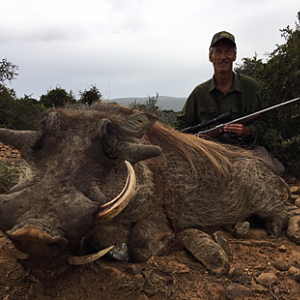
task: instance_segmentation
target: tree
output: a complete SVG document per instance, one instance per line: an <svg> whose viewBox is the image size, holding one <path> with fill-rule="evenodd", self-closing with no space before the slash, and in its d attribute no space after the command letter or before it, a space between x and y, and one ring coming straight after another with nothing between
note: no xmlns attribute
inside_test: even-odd
<svg viewBox="0 0 300 300"><path fill-rule="evenodd" d="M33 99L29 96L26 96L23 98L18 99L13 89L9 89L1 83L0 86L0 127L21 130L35 130L37 129L41 114L43 110L41 104L37 100Z"/></svg>
<svg viewBox="0 0 300 300"><path fill-rule="evenodd" d="M34 99L29 96L25 95L23 98L17 99L14 101L13 106L14 113L13 124L13 129L22 130L36 130L38 129L41 116L42 112L45 110L42 106L41 103Z"/></svg>
<svg viewBox="0 0 300 300"><path fill-rule="evenodd" d="M159 107L157 105L159 96L159 92L158 94L157 91L155 96L148 96L148 99L145 104L138 103L137 104L135 99L134 102L128 105L131 107L142 111L154 114L154 115L159 111Z"/></svg>
<svg viewBox="0 0 300 300"><path fill-rule="evenodd" d="M13 126L13 120L14 112L13 105L14 107L14 102L16 99L16 95L13 89L8 88L2 84L0 84L0 127L7 127L12 128Z"/></svg>
<svg viewBox="0 0 300 300"><path fill-rule="evenodd" d="M265 63L255 55L252 59L248 58L242 58L243 64L238 66L235 70L238 73L253 77L261 84L264 99L267 105L275 104L281 101L291 99L297 97L300 93L300 33L300 11L297 16L298 20L295 24L295 31L289 27L280 30L281 36L285 39L286 43L281 45L277 45L276 49L268 55L269 57L268 61Z"/></svg>
<svg viewBox="0 0 300 300"><path fill-rule="evenodd" d="M100 101L102 97L102 95L99 90L96 86L97 85L92 85L92 86L90 89L90 90L79 91L80 96L80 100L78 100L82 103L90 105L94 102Z"/></svg>
<svg viewBox="0 0 300 300"><path fill-rule="evenodd" d="M157 91L155 96L148 96L148 100L146 102L146 107L148 112L153 113L158 112L156 111L160 108L157 105L159 96L159 92L158 94Z"/></svg>
<svg viewBox="0 0 300 300"><path fill-rule="evenodd" d="M136 103L135 99L134 102L129 104L129 107L145 112L152 114L161 122L171 127L174 127L176 121L177 113L172 110L161 110L158 105L157 107L159 96L159 92L158 94L157 91L155 96L148 96L148 99L145 104Z"/></svg>
<svg viewBox="0 0 300 300"><path fill-rule="evenodd" d="M0 61L0 82L2 82L2 83L7 80L12 81L10 80L15 79L15 77L19 74L16 72L18 69L18 67L10 62L6 59L2 59L2 61Z"/></svg>
<svg viewBox="0 0 300 300"><path fill-rule="evenodd" d="M56 107L63 107L67 104L76 103L76 100L73 95L72 92L68 93L67 94L66 90L59 87L56 88L51 90L46 93L48 94L40 96L40 101L43 106L47 108Z"/></svg>
<svg viewBox="0 0 300 300"><path fill-rule="evenodd" d="M262 88L262 93L266 106L274 105L283 101L299 97L300 91L300 12L297 13L297 21L295 24L295 29L291 29L289 25L284 29L280 30L281 36L285 39L285 43L281 45L277 45L275 50L269 54L269 60L265 63L256 56L251 59L247 58L243 58L243 64L236 68L237 73L248 75L253 77L258 81ZM273 111L268 114L270 122L270 128L264 137L265 146L270 151L284 163L288 171L295 174L300 175L300 155L299 151L300 145L300 101L295 103Z"/></svg>

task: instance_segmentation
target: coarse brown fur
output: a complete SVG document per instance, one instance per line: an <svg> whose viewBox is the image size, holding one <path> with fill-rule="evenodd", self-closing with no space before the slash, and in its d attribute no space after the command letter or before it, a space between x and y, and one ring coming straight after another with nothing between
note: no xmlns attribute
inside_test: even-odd
<svg viewBox="0 0 300 300"><path fill-rule="evenodd" d="M63 244L65 248L56 250L85 254L83 248L88 245L100 250L104 247L116 245L113 255L117 258L125 256L129 259L137 261L146 259L155 254L169 254L170 247L176 249L182 247L176 239L176 234L188 228L194 228L207 231L211 227L233 224L255 214L265 221L268 232L278 236L285 219L284 203L285 197L281 178L273 174L263 162L248 151L234 146L224 145L179 132L160 123L151 115L117 105L101 103L90 107L86 106L76 109L54 109L49 111L42 123L41 132L20 132L0 130L0 140L15 145L34 169L34 175L31 180L17 187L8 195L1 196L0 200L4 209L0 226L3 231L14 234L18 229L26 230L28 224L48 233L39 235L44 239L47 235L48 242L44 244L46 254L50 252L49 236ZM127 175L125 159L133 165L137 179L135 195L126 208L114 219L104 224L95 224L93 217L97 212L97 207L116 196L123 188ZM43 242L29 236L29 240L40 245L36 248L23 241L24 235L14 244L25 252L29 246L31 252L41 251ZM17 211L18 202L21 197L24 204ZM122 253L125 244L129 247L128 253ZM5 212L11 212L9 218Z"/></svg>

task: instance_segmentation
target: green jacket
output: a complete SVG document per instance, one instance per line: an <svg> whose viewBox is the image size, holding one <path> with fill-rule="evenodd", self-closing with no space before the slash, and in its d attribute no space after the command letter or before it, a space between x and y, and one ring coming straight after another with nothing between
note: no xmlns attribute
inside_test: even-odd
<svg viewBox="0 0 300 300"><path fill-rule="evenodd" d="M231 110L232 112L233 119L252 113L265 108L261 98L260 86L258 84L255 80L249 77L238 75L234 73L234 80L232 85L228 92L224 93L217 88L215 84L214 77L207 81L195 87L194 89L188 98L181 112L177 115L177 120L174 127L179 130L202 123L215 118L222 114ZM251 136L247 139L250 141L263 136L266 130L268 123L264 116L260 116L259 118L245 125L248 126L251 132ZM239 101L242 104L238 104Z"/></svg>

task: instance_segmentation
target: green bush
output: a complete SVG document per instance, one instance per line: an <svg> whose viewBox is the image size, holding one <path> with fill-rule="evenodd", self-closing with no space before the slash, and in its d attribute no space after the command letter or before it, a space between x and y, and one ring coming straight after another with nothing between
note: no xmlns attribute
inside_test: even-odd
<svg viewBox="0 0 300 300"><path fill-rule="evenodd" d="M267 107L275 105L279 103L299 97L300 93L300 55L300 12L298 12L294 30L289 26L281 30L281 36L285 39L285 43L281 45L277 45L275 50L269 54L269 59L265 62L256 55L252 58L242 58L243 64L236 68L236 72L253 77L261 85L263 99ZM263 138L264 146L285 165L287 173L293 175L300 176L300 144L299 140L300 116L300 100L291 104L287 105L268 113L270 125L269 129Z"/></svg>

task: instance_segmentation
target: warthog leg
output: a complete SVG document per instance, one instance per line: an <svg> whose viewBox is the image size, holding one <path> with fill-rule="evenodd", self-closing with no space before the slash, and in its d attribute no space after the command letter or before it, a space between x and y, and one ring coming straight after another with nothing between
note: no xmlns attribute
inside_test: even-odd
<svg viewBox="0 0 300 300"><path fill-rule="evenodd" d="M177 238L181 241L187 250L199 261L207 268L213 272L218 275L226 275L230 267L227 255L223 248L218 244L207 234L199 230L191 228L192 229L187 229L177 234Z"/></svg>
<svg viewBox="0 0 300 300"><path fill-rule="evenodd" d="M167 223L164 223L164 220L156 220L144 219L135 224L130 233L128 240L128 246L131 260L138 262L145 261L149 259L150 257L155 255L162 256L168 255L176 251L183 249L182 244L175 238L175 234L171 231Z"/></svg>

